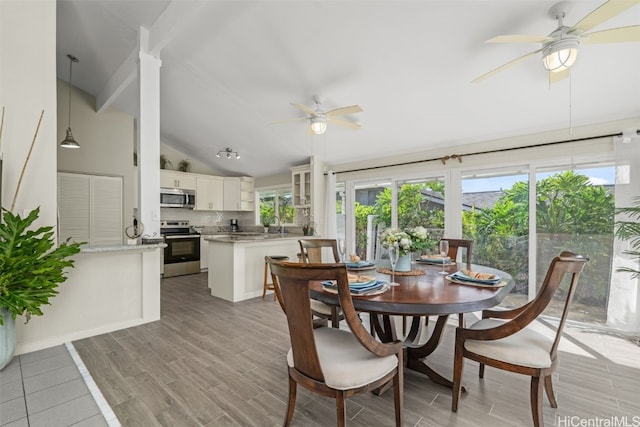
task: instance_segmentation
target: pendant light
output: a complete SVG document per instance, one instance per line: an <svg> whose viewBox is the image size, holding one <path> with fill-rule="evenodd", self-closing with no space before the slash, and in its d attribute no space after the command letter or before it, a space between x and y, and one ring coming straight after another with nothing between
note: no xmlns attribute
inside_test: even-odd
<svg viewBox="0 0 640 427"><path fill-rule="evenodd" d="M75 62L79 62L78 58L70 54L66 54L70 61L69 82L69 95L68 100L69 104L68 109L68 126L66 130L66 136L64 140L60 144L61 147L68 148L80 148L79 142L76 142L73 136L71 128L71 98L72 76L72 64Z"/></svg>

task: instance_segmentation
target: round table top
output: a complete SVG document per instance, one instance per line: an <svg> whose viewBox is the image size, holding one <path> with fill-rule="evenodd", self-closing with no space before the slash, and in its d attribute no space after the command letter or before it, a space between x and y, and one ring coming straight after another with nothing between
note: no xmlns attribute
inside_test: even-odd
<svg viewBox="0 0 640 427"><path fill-rule="evenodd" d="M490 273L499 275L507 284L501 287L483 287L453 283L445 279L446 275L440 274L443 266L414 263L411 268L424 270L425 274L417 276L400 276L396 274L395 280L400 286L394 286L382 294L369 296L360 296L354 295L352 299L356 310L381 314L398 315L436 315L472 312L490 308L499 304L510 291L514 285L512 277L506 272L488 267L477 265L472 265L472 270ZM329 304L338 305L338 295L323 290L321 282L311 282L310 287L310 297ZM449 275L460 269L466 268L466 264L458 263L457 265L445 266L445 270ZM390 282L390 275L372 272L360 272L365 275L375 275L380 279Z"/></svg>

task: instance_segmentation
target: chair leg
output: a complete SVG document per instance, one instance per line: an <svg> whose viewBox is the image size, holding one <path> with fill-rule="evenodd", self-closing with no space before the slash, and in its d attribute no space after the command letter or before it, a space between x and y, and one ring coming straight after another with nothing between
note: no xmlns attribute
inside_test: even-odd
<svg viewBox="0 0 640 427"><path fill-rule="evenodd" d="M479 365L479 376L480 378L484 378L485 366L485 364L481 363Z"/></svg>
<svg viewBox="0 0 640 427"><path fill-rule="evenodd" d="M456 338L456 343L454 355L453 381L452 390L452 411L457 413L458 404L460 396L461 390L461 382L463 373L463 369L464 363L462 351L463 351L463 343L458 343Z"/></svg>
<svg viewBox="0 0 640 427"><path fill-rule="evenodd" d="M542 405L543 393L543 385L544 381L541 381L541 377L533 376L531 379L530 392L531 408L533 420L534 427L544 426Z"/></svg>
<svg viewBox="0 0 640 427"><path fill-rule="evenodd" d="M402 427L403 402L403 397L404 381L403 377L404 373L404 362L400 359L402 356L399 357L398 371L396 375L393 379L394 389L394 397L395 413L396 427Z"/></svg>
<svg viewBox="0 0 640 427"><path fill-rule="evenodd" d="M331 311L331 319L332 327L335 328L339 328L339 324L338 309L336 306L332 306Z"/></svg>
<svg viewBox="0 0 640 427"><path fill-rule="evenodd" d="M336 400L337 422L337 427L346 427L346 418L345 401L344 392L340 390L336 390Z"/></svg>
<svg viewBox="0 0 640 427"><path fill-rule="evenodd" d="M267 289L267 281L268 267L268 263L265 262L264 269L263 291L262 298L264 299Z"/></svg>
<svg viewBox="0 0 640 427"><path fill-rule="evenodd" d="M287 410L286 417L284 425L286 426L290 426L293 417L295 406L297 387L296 383L289 375L289 397L287 406Z"/></svg>
<svg viewBox="0 0 640 427"><path fill-rule="evenodd" d="M466 326L464 318L464 313L459 313L458 318L459 316L459 327L463 328L467 327Z"/></svg>
<svg viewBox="0 0 640 427"><path fill-rule="evenodd" d="M554 392L553 387L552 380L552 376L550 373L548 376L544 377L544 381L545 389L548 399L552 408L557 408L557 403Z"/></svg>

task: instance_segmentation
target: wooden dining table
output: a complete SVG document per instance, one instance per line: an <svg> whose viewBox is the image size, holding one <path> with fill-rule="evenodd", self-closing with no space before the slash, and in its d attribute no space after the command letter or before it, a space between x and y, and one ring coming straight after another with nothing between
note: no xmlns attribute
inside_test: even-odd
<svg viewBox="0 0 640 427"><path fill-rule="evenodd" d="M353 295L352 299L356 310L369 313L373 330L383 343L399 339L394 322L399 315L403 323L403 332L406 354L405 360L406 368L421 372L437 383L452 388L452 381L434 370L428 364L427 357L434 352L440 343L449 314L467 313L490 308L499 304L514 286L514 281L508 273L486 266L472 265L471 270L499 275L505 283L500 287L480 286L454 283L446 279L447 275L441 274L443 266L414 262L412 265L413 275L395 274L395 281L399 284L377 295L361 296ZM338 294L323 289L322 282L311 282L310 287L310 297L319 301L333 305L339 305ZM375 270L352 272L361 275L375 275L379 280L390 281L390 276ZM445 266L445 271L450 274L465 268L466 264L459 263ZM429 321L429 316L438 316L434 328L428 328L431 334L421 338ZM425 273L420 275L414 275L419 272Z"/></svg>

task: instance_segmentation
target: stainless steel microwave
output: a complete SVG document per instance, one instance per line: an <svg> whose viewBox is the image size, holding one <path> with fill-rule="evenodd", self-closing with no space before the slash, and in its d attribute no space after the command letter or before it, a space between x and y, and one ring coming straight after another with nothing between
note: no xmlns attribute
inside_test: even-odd
<svg viewBox="0 0 640 427"><path fill-rule="evenodd" d="M195 206L195 191L189 190L170 188L160 188L160 207L181 208L186 208L193 209Z"/></svg>

